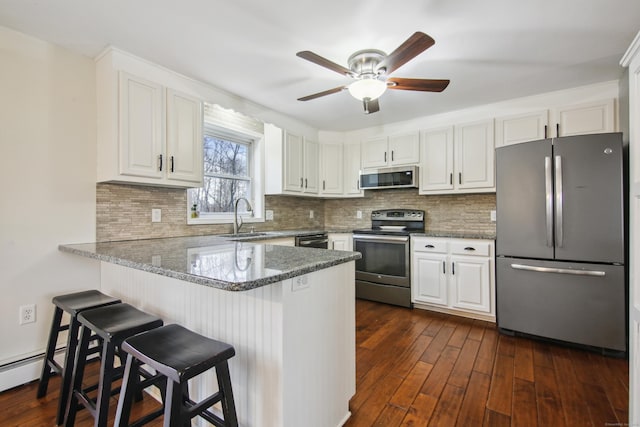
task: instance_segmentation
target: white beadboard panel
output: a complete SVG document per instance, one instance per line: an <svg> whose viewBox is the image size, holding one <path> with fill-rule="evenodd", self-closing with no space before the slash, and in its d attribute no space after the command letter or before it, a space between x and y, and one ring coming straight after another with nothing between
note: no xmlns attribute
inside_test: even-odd
<svg viewBox="0 0 640 427"><path fill-rule="evenodd" d="M186 282L105 262L101 266L102 290L145 311L161 316L166 323L178 323L196 332L233 345L237 353L229 362L234 395L240 426L340 426L349 418L348 401L355 393L355 307L354 262L339 265L303 276L244 292L230 292ZM217 391L215 372L211 371L190 382L191 395L197 400ZM292 290L299 279L306 283L300 289Z"/></svg>

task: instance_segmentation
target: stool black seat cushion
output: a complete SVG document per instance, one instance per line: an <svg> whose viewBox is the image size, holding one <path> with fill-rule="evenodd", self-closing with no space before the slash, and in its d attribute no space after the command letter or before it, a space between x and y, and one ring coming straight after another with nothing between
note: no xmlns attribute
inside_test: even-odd
<svg viewBox="0 0 640 427"><path fill-rule="evenodd" d="M95 290L88 290L75 293L57 296L52 299L53 304L60 308L64 311L75 317L81 311L90 308L104 306L112 304L119 303L120 299L112 297Z"/></svg>
<svg viewBox="0 0 640 427"><path fill-rule="evenodd" d="M80 323L92 330L94 333L107 341L120 342L126 338L149 329L152 323L154 328L162 325L162 320L156 316L141 311L126 303L113 305L81 312L78 316Z"/></svg>
<svg viewBox="0 0 640 427"><path fill-rule="evenodd" d="M128 338L123 342L122 349L131 354L137 359L152 366L158 371L172 380L179 383L194 377L208 370L219 363L234 356L236 351L233 346L216 340L204 337L176 324L171 324Z"/></svg>

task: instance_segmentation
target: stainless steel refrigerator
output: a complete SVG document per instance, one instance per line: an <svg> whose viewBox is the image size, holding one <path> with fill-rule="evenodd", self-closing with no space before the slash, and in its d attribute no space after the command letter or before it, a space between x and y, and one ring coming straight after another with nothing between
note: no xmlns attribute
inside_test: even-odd
<svg viewBox="0 0 640 427"><path fill-rule="evenodd" d="M623 146L620 132L549 139L496 148L497 199L496 288L498 326L501 330L518 332L615 351L627 351L623 171Z"/></svg>

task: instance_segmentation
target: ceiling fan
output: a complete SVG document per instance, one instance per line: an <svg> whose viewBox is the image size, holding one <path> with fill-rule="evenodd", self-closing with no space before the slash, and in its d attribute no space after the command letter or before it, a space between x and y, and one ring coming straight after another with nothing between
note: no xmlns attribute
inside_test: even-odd
<svg viewBox="0 0 640 427"><path fill-rule="evenodd" d="M299 57L354 79L353 83L303 97L297 100L305 101L340 92L346 89L357 99L363 101L365 115L379 111L379 103L378 99L387 89L436 92L442 92L448 85L450 80L434 79L417 79L388 77L394 71L433 45L435 41L429 36L421 32L416 32L389 55L379 50L371 49L357 51L348 58L348 69L310 51L302 51L295 54Z"/></svg>

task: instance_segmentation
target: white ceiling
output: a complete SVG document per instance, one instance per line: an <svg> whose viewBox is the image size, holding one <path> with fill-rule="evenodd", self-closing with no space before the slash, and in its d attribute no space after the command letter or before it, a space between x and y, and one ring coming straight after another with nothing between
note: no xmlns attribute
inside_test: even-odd
<svg viewBox="0 0 640 427"><path fill-rule="evenodd" d="M624 73L618 62L640 28L640 0L370 0L274 0L0 0L0 25L29 34L91 57L112 45L300 120L319 129L341 131L368 127L523 96L604 81L617 79ZM435 45L393 73L393 77L428 78L447 78L452 82L443 93L388 91L380 99L380 112L364 116L362 105L345 91L307 102L299 102L296 98L350 83L348 78L297 57L295 52L309 50L346 67L347 59L354 51L372 47L390 53L415 31L425 32L435 39Z"/></svg>

